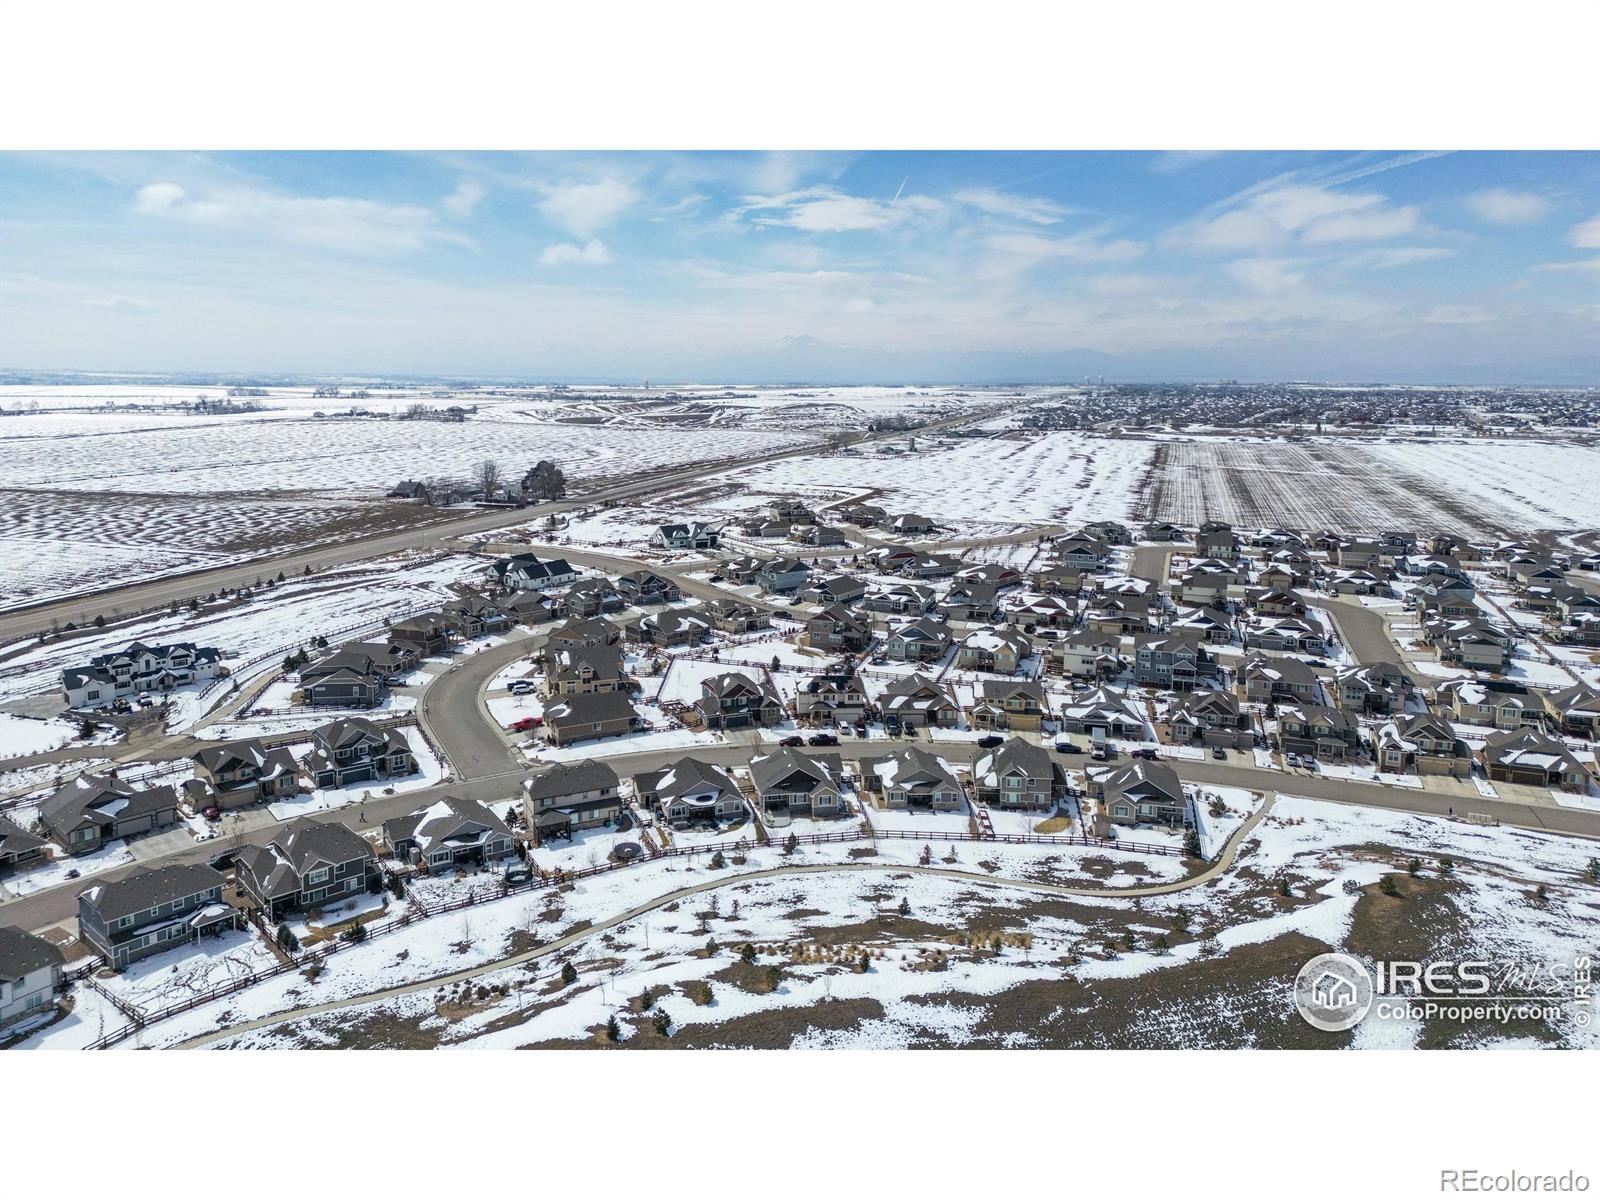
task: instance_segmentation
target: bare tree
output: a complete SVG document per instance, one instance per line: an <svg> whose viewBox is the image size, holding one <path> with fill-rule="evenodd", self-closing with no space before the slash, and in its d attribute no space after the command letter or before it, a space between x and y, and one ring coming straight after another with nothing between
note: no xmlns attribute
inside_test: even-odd
<svg viewBox="0 0 1600 1200"><path fill-rule="evenodd" d="M500 490L501 482L501 473L498 464L492 460L483 460L474 467L473 481L482 492L485 499L490 499Z"/></svg>

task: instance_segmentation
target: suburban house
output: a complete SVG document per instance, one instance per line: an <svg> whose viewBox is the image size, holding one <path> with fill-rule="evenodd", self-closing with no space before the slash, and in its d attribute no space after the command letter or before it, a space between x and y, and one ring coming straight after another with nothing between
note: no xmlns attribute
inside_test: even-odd
<svg viewBox="0 0 1600 1200"><path fill-rule="evenodd" d="M1104 736L1140 741L1144 738L1145 720L1125 694L1111 687L1102 685L1082 689L1075 693L1062 708L1062 727L1069 732L1093 735L1097 730Z"/></svg>
<svg viewBox="0 0 1600 1200"><path fill-rule="evenodd" d="M266 920L276 921L283 912L312 910L337 903L368 891L369 882L376 879L376 855L371 844L348 827L336 821L323 822L305 817L290 824L265 847L245 846L236 857L236 883L263 909Z"/></svg>
<svg viewBox="0 0 1600 1200"><path fill-rule="evenodd" d="M552 745L562 746L586 740L622 735L632 732L641 720L627 693L614 690L605 692L577 693L563 696L545 707L543 731Z"/></svg>
<svg viewBox="0 0 1600 1200"><path fill-rule="evenodd" d="M300 669L298 690L303 703L313 706L347 708L371 708L381 703L387 689L388 672L374 664L371 654L361 649L346 647Z"/></svg>
<svg viewBox="0 0 1600 1200"><path fill-rule="evenodd" d="M905 727L954 726L959 723L959 710L949 692L939 684L918 672L904 678L891 681L880 695L879 705L885 721L894 721Z"/></svg>
<svg viewBox="0 0 1600 1200"><path fill-rule="evenodd" d="M920 615L932 610L937 594L931 586L913 583L898 583L891 585L873 585L863 603L863 607L872 612L901 615Z"/></svg>
<svg viewBox="0 0 1600 1200"><path fill-rule="evenodd" d="M701 679L701 696L694 704L706 729L721 730L772 726L781 722L786 716L783 702L775 687L763 675L760 679L741 672L724 672Z"/></svg>
<svg viewBox="0 0 1600 1200"><path fill-rule="evenodd" d="M1141 603L1129 603L1115 598L1104 598L1087 607L1082 617L1084 628L1089 631L1120 636L1135 635L1149 631L1151 627L1148 607Z"/></svg>
<svg viewBox="0 0 1600 1200"><path fill-rule="evenodd" d="M991 583L972 581L956 581L951 584L943 597L936 602L935 609L944 619L977 622L987 622L997 620L1000 612L997 586Z"/></svg>
<svg viewBox="0 0 1600 1200"><path fill-rule="evenodd" d="M1281 749L1286 753L1296 753L1341 762L1347 751L1360 746L1361 732L1358 720L1345 710L1324 705L1308 703L1288 703L1279 706L1277 713L1278 732Z"/></svg>
<svg viewBox="0 0 1600 1200"><path fill-rule="evenodd" d="M545 648L546 652L557 649L584 646L615 645L621 640L621 630L610 622L592 619L574 618L563 621L546 634Z"/></svg>
<svg viewBox="0 0 1600 1200"><path fill-rule="evenodd" d="M695 522L660 525L651 534L649 543L652 547L669 550L693 550L716 549L720 543L720 529L701 522Z"/></svg>
<svg viewBox="0 0 1600 1200"><path fill-rule="evenodd" d="M1243 631L1246 648L1297 652L1318 655L1326 653L1326 636L1324 631L1312 621L1291 617L1255 616L1246 621Z"/></svg>
<svg viewBox="0 0 1600 1200"><path fill-rule="evenodd" d="M889 632L885 644L885 654L892 659L914 662L933 662L941 659L952 643L952 633L950 627L940 620L924 617L912 621Z"/></svg>
<svg viewBox="0 0 1600 1200"><path fill-rule="evenodd" d="M955 577L956 583L979 583L991 585L998 589L1005 589L1019 586L1023 578L1018 571L1006 565L997 563L979 563L959 570Z"/></svg>
<svg viewBox="0 0 1600 1200"><path fill-rule="evenodd" d="M803 560L796 558L774 558L763 563L756 574L755 581L760 588L768 593L788 594L796 592L805 585L810 575L810 567Z"/></svg>
<svg viewBox="0 0 1600 1200"><path fill-rule="evenodd" d="M921 515L912 513L905 513L893 517L888 523L889 530L897 534L906 535L919 535L933 532L938 528L931 519Z"/></svg>
<svg viewBox="0 0 1600 1200"><path fill-rule="evenodd" d="M103 707L117 698L144 692L165 693L187 684L214 679L223 671L220 651L212 647L200 647L191 643L151 646L135 641L122 650L93 657L86 666L63 670L63 689L69 708Z"/></svg>
<svg viewBox="0 0 1600 1200"><path fill-rule="evenodd" d="M1440 661L1496 672L1504 672L1510 665L1514 640L1512 635L1480 617L1473 616L1458 618L1442 618L1422 621L1422 638L1436 648Z"/></svg>
<svg viewBox="0 0 1600 1200"><path fill-rule="evenodd" d="M1156 723L1157 738L1169 744L1245 749L1253 744L1253 733L1249 715L1241 712L1239 699L1230 692L1218 687L1191 691L1173 702Z"/></svg>
<svg viewBox="0 0 1600 1200"><path fill-rule="evenodd" d="M790 538L803 544L816 547L839 546L848 544L843 532L834 526L819 524L802 524L791 527Z"/></svg>
<svg viewBox="0 0 1600 1200"><path fill-rule="evenodd" d="M591 618L621 611L630 606L630 599L616 582L604 577L592 577L576 582L568 588L559 600L559 610L568 617Z"/></svg>
<svg viewBox="0 0 1600 1200"><path fill-rule="evenodd" d="M1199 528L1194 538L1195 555L1199 557L1232 559L1239 549L1240 541L1229 524L1221 522L1205 522Z"/></svg>
<svg viewBox="0 0 1600 1200"><path fill-rule="evenodd" d="M1082 535L1098 539L1110 545L1132 545L1132 531L1125 525L1116 521L1107 520L1088 523L1079 531Z"/></svg>
<svg viewBox="0 0 1600 1200"><path fill-rule="evenodd" d="M872 527L883 523L889 514L881 507L868 504L850 504L838 510L838 515L841 520L862 527Z"/></svg>
<svg viewBox="0 0 1600 1200"><path fill-rule="evenodd" d="M1317 677L1310 667L1299 659L1270 655L1258 652L1247 658L1235 674L1235 692L1245 701L1260 703L1301 700L1314 702L1320 693Z"/></svg>
<svg viewBox="0 0 1600 1200"><path fill-rule="evenodd" d="M798 719L820 726L851 725L865 718L868 704L865 688L860 679L852 674L833 674L813 677L798 691L796 698L796 715Z"/></svg>
<svg viewBox="0 0 1600 1200"><path fill-rule="evenodd" d="M1070 629L1077 623L1078 613L1075 603L1056 594L1048 594L1020 599L1010 610L1012 620L1030 632L1036 628Z"/></svg>
<svg viewBox="0 0 1600 1200"><path fill-rule="evenodd" d="M544 659L544 691L546 696L626 690L631 681L625 672L623 655L616 645L600 644L547 650Z"/></svg>
<svg viewBox="0 0 1600 1200"><path fill-rule="evenodd" d="M1030 584L1037 591L1045 595L1076 596L1081 592L1087 572L1080 568L1056 562L1048 562L1036 568L1030 575Z"/></svg>
<svg viewBox="0 0 1600 1200"><path fill-rule="evenodd" d="M1472 725L1489 726L1500 731L1514 731L1524 729L1543 730L1545 723L1545 701L1541 694L1522 684L1509 681L1461 679L1439 683L1434 690L1435 701L1456 721Z"/></svg>
<svg viewBox="0 0 1600 1200"><path fill-rule="evenodd" d="M0 873L18 865L36 861L44 857L44 849L49 844L47 840L24 830L8 819L0 816Z"/></svg>
<svg viewBox="0 0 1600 1200"><path fill-rule="evenodd" d="M1135 641L1134 678L1138 684L1173 691L1189 691L1217 674L1216 662L1204 647L1204 643L1198 636L1169 634Z"/></svg>
<svg viewBox="0 0 1600 1200"><path fill-rule="evenodd" d="M1012 736L1000 747L982 752L973 762L972 777L976 798L980 803L998 807L1053 810L1058 795L1066 782L1064 770L1044 748Z"/></svg>
<svg viewBox="0 0 1600 1200"><path fill-rule="evenodd" d="M807 619L805 628L799 639L802 645L818 649L849 653L858 652L866 648L873 638L873 629L870 617L853 612L840 603L831 603Z"/></svg>
<svg viewBox="0 0 1600 1200"><path fill-rule="evenodd" d="M1600 736L1600 693L1586 685L1575 684L1559 690L1541 694L1552 725L1562 734L1595 740Z"/></svg>
<svg viewBox="0 0 1600 1200"><path fill-rule="evenodd" d="M1052 560L1064 566L1076 568L1081 571L1093 571L1103 567L1110 554L1110 546L1103 541L1080 533L1058 539L1051 545L1050 554Z"/></svg>
<svg viewBox="0 0 1600 1200"><path fill-rule="evenodd" d="M1048 707L1043 686L1033 681L1002 681L984 680L975 685L971 716L973 728L993 730L1039 731Z"/></svg>
<svg viewBox="0 0 1600 1200"><path fill-rule="evenodd" d="M796 814L818 818L838 816L844 810L841 795L842 764L838 754L806 755L792 748L780 748L770 753L753 757L748 764L752 787L763 817L780 825Z"/></svg>
<svg viewBox="0 0 1600 1200"><path fill-rule="evenodd" d="M1385 714L1402 712L1414 689L1413 681L1398 664L1393 662L1377 662L1344 668L1337 671L1329 688L1334 701L1339 707L1362 714Z"/></svg>
<svg viewBox="0 0 1600 1200"><path fill-rule="evenodd" d="M1015 675L1035 651L1028 636L1014 630L979 629L972 632L961 642L957 663L963 668Z"/></svg>
<svg viewBox="0 0 1600 1200"><path fill-rule="evenodd" d="M1074 632L1053 643L1049 652L1052 663L1065 675L1079 679L1102 680L1114 677L1122 672L1123 663L1120 657L1121 638L1109 633L1083 630Z"/></svg>
<svg viewBox="0 0 1600 1200"><path fill-rule="evenodd" d="M831 574L810 579L804 593L807 598L822 604L846 604L859 600L865 596L867 589L866 583L854 576L846 574Z"/></svg>
<svg viewBox="0 0 1600 1200"><path fill-rule="evenodd" d="M481 595L472 593L444 604L442 611L445 618L452 622L463 636L473 638L505 632L512 626L512 618L502 607Z"/></svg>
<svg viewBox="0 0 1600 1200"><path fill-rule="evenodd" d="M52 942L15 927L0 925L0 1027L37 1014L54 1005L61 978L61 968L65 960L62 950Z"/></svg>
<svg viewBox="0 0 1600 1200"><path fill-rule="evenodd" d="M328 788L415 774L419 768L407 738L396 728L380 729L364 718L352 718L329 723L314 730L312 735L313 746L302 766L317 788Z"/></svg>
<svg viewBox="0 0 1600 1200"><path fill-rule="evenodd" d="M1583 793L1588 789L1590 773L1565 744L1547 735L1529 730L1506 730L1489 734L1479 755L1490 780Z"/></svg>
<svg viewBox="0 0 1600 1200"><path fill-rule="evenodd" d="M117 881L93 886L78 894L79 938L115 970L124 970L129 964L171 948L175 943L192 941L205 934L236 927L240 912L223 901L224 876L205 864L187 864L137 871Z"/></svg>
<svg viewBox="0 0 1600 1200"><path fill-rule="evenodd" d="M962 786L946 764L934 754L915 746L901 748L886 756L862 758L858 763L860 784L868 792L881 796L885 805L892 809L940 811L958 811L965 795Z"/></svg>
<svg viewBox="0 0 1600 1200"><path fill-rule="evenodd" d="M1403 714L1385 723L1372 734L1373 760L1381 771L1392 773L1442 774L1465 779L1471 775L1472 753L1446 718L1430 713Z"/></svg>
<svg viewBox="0 0 1600 1200"><path fill-rule="evenodd" d="M459 867L487 865L513 854L514 839L510 828L486 806L476 800L446 796L407 815L385 821L382 826L384 843L392 857L424 867L431 872Z"/></svg>
<svg viewBox="0 0 1600 1200"><path fill-rule="evenodd" d="M1233 639L1233 622L1228 613L1218 607L1202 606L1178 606L1168 623L1167 632L1174 635L1199 637L1202 641L1217 644L1229 644Z"/></svg>
<svg viewBox="0 0 1600 1200"><path fill-rule="evenodd" d="M1091 769L1086 773L1087 791L1100 802L1103 816L1107 822L1118 825L1161 824L1176 827L1184 824L1188 817L1187 797L1173 767L1161 761L1137 760L1125 765L1107 769Z"/></svg>
<svg viewBox="0 0 1600 1200"><path fill-rule="evenodd" d="M722 598L710 602L703 608L713 627L719 631L737 634L770 627L770 616L768 612L753 605L729 598Z"/></svg>
<svg viewBox="0 0 1600 1200"><path fill-rule="evenodd" d="M457 623L442 612L421 614L392 624L388 630L388 636L394 641L415 651L418 658L445 653L449 650L458 633Z"/></svg>
<svg viewBox="0 0 1600 1200"><path fill-rule="evenodd" d="M1189 535L1182 527L1168 522L1151 521L1144 524L1140 530L1141 540L1153 542L1179 542L1187 540Z"/></svg>
<svg viewBox="0 0 1600 1200"><path fill-rule="evenodd" d="M591 828L616 822L624 811L619 779L613 768L603 762L587 759L576 763L561 763L532 775L522 785L524 815L528 828L538 833L541 843L555 836L569 836L573 830Z"/></svg>
<svg viewBox="0 0 1600 1200"><path fill-rule="evenodd" d="M682 828L693 822L709 822L715 824L744 817L747 811L747 801L737 781L723 768L686 756L664 768L637 774L632 781L638 803L652 807L673 827Z"/></svg>
<svg viewBox="0 0 1600 1200"><path fill-rule="evenodd" d="M300 793L300 767L288 749L283 746L268 750L256 739L247 739L200 750L193 757L196 778L208 788L210 802L223 810Z"/></svg>
<svg viewBox="0 0 1600 1200"><path fill-rule="evenodd" d="M73 779L39 804L39 819L49 834L73 856L94 851L111 841L174 826L178 820L179 795L176 788L169 786L141 790L105 774L86 774Z"/></svg>
<svg viewBox="0 0 1600 1200"><path fill-rule="evenodd" d="M491 569L500 588L507 591L536 591L550 589L574 582L578 577L578 571L563 559L540 560L537 556L527 553L496 560Z"/></svg>
<svg viewBox="0 0 1600 1200"><path fill-rule="evenodd" d="M667 577L647 569L641 569L618 576L614 585L628 603L642 607L678 602L683 596L677 584Z"/></svg>
<svg viewBox="0 0 1600 1200"><path fill-rule="evenodd" d="M712 628L710 620L697 612L678 610L668 610L643 617L629 626L629 632L639 640L660 647L675 647L699 644L709 636Z"/></svg>

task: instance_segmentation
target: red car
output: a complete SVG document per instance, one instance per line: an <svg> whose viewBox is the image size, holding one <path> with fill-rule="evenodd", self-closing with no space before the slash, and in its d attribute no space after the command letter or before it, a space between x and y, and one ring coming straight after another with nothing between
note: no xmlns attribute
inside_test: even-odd
<svg viewBox="0 0 1600 1200"><path fill-rule="evenodd" d="M517 732L525 732L535 728L543 724L543 718L540 716L530 716L518 720L510 726L511 730Z"/></svg>

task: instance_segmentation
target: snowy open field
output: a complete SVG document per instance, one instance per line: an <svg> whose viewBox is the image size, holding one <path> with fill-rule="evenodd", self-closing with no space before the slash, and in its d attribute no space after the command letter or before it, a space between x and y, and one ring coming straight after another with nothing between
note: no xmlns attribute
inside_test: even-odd
<svg viewBox="0 0 1600 1200"><path fill-rule="evenodd" d="M834 492L843 495L873 487L882 493L871 502L892 512L914 511L963 532L976 522L1003 523L1011 526L1128 518L1134 514L1141 475L1155 450L1154 443L1062 432L1021 440L1001 438L963 439L942 444L919 438L917 451L900 455L879 454L803 456L734 473L734 477L751 488L771 492L790 492L803 497Z"/></svg>
<svg viewBox="0 0 1600 1200"><path fill-rule="evenodd" d="M1600 468L1600 448L1576 443L1523 440L1307 441L1206 439L1160 443L1144 516L1191 525L1210 518L1246 527L1278 525L1375 531L1387 528L1453 531L1480 537L1545 529L1592 528L1600 523L1600 490L1590 485Z"/></svg>

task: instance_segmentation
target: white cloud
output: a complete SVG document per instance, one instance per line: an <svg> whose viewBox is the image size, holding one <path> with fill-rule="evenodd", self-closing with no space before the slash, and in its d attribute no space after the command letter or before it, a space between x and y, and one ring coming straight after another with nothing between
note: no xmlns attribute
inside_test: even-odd
<svg viewBox="0 0 1600 1200"><path fill-rule="evenodd" d="M463 219L470 216L485 194L485 188L480 184L471 180L462 180L450 195L443 200L444 207L454 215Z"/></svg>
<svg viewBox="0 0 1600 1200"><path fill-rule="evenodd" d="M539 212L555 226L577 238L588 239L611 223L638 199L637 193L631 184L612 178L590 183L571 183L541 187L545 197L538 205Z"/></svg>
<svg viewBox="0 0 1600 1200"><path fill-rule="evenodd" d="M1570 233L1571 242L1576 247L1582 249L1593 249L1600 248L1600 214L1573 227Z"/></svg>
<svg viewBox="0 0 1600 1200"><path fill-rule="evenodd" d="M596 239L591 239L581 246L573 243L558 243L547 246L541 254L539 260L542 265L606 265L613 261L610 252L604 244Z"/></svg>
<svg viewBox="0 0 1600 1200"><path fill-rule="evenodd" d="M141 316L155 311L155 306L146 302L119 295L105 300L94 302L94 306L120 315Z"/></svg>
<svg viewBox="0 0 1600 1200"><path fill-rule="evenodd" d="M1272 188L1250 196L1242 206L1177 228L1168 240L1197 249L1219 251L1268 250L1297 241L1309 245L1356 241L1382 240L1415 232L1420 227L1419 212L1414 206L1392 206L1378 193L1344 193L1317 186L1295 185Z"/></svg>
<svg viewBox="0 0 1600 1200"><path fill-rule="evenodd" d="M1349 269L1388 269L1455 256L1456 250L1443 247L1395 247L1391 248L1377 248L1356 253L1343 259L1340 265Z"/></svg>
<svg viewBox="0 0 1600 1200"><path fill-rule="evenodd" d="M1516 192L1500 188L1494 188L1473 193L1466 198L1467 207L1481 220L1492 224L1513 225L1533 223L1544 216L1550 206L1542 196L1528 192Z"/></svg>
<svg viewBox="0 0 1600 1200"><path fill-rule="evenodd" d="M886 201L850 195L830 186L819 186L770 196L748 196L733 215L758 214L751 218L756 225L789 227L808 232L849 232L881 230L913 219L938 213L946 207L938 200L917 194L905 195Z"/></svg>
<svg viewBox="0 0 1600 1200"><path fill-rule="evenodd" d="M1030 233L991 234L983 243L990 251L1028 263L1056 259L1102 263L1126 261L1141 256L1146 249L1143 243L1125 239L1101 241L1090 233L1063 238L1052 238Z"/></svg>
<svg viewBox="0 0 1600 1200"><path fill-rule="evenodd" d="M1026 221L1042 225L1053 224L1073 211L1057 203L1041 198L1011 195L991 188L976 188L953 193L951 199L992 215Z"/></svg>
<svg viewBox="0 0 1600 1200"><path fill-rule="evenodd" d="M1293 269L1297 264L1291 260L1267 258L1251 258L1230 262L1225 269L1228 275L1237 282L1258 292L1271 293L1294 291L1304 283L1304 273Z"/></svg>
<svg viewBox="0 0 1600 1200"><path fill-rule="evenodd" d="M337 196L301 197L250 187L221 188L199 194L176 183L161 181L139 188L135 198L135 210L139 215L217 229L237 230L304 245L362 255L383 255L415 250L434 240L466 241L434 227L432 214L425 208Z"/></svg>

